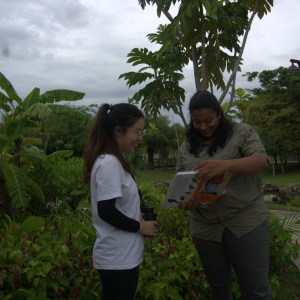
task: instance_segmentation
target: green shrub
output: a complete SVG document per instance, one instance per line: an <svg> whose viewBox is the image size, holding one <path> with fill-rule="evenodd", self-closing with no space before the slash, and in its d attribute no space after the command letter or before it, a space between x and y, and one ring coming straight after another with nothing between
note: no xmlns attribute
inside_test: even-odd
<svg viewBox="0 0 300 300"><path fill-rule="evenodd" d="M300 207L300 197L299 197L295 199L293 199L289 201L288 202L286 205L294 207Z"/></svg>
<svg viewBox="0 0 300 300"><path fill-rule="evenodd" d="M53 218L44 219L40 217L28 217L20 227L8 218L4 224L4 228L0 232L1 239L0 256L0 266L1 264L0 277L2 278L1 285L0 298L4 300L13 299L26 299L30 300L37 299L54 299L58 298L65 299L72 297L72 299L94 299L100 295L101 287L97 270L93 269L92 252L90 245L94 243L88 239L92 238L86 232L82 226L78 227L76 223L69 227L70 223L66 218L53 219ZM82 218L82 217L74 215L71 217ZM95 239L95 232L92 237Z"/></svg>

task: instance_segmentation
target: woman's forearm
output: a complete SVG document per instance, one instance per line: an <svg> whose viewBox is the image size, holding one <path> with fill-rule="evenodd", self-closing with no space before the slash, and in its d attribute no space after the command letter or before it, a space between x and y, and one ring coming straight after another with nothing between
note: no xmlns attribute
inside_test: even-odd
<svg viewBox="0 0 300 300"><path fill-rule="evenodd" d="M199 172L195 175L195 179L199 180L203 177L211 178L217 175L219 175L225 172L229 172L242 174L249 175L259 174L263 172L268 169L269 165L267 158L261 155L254 155L247 157L238 159L226 160L208 160L203 162L194 168L193 169L194 171L199 170Z"/></svg>
<svg viewBox="0 0 300 300"><path fill-rule="evenodd" d="M259 174L265 171L269 168L269 164L267 158L261 155L255 155L247 157L238 159L226 160L224 161L226 166L225 167L226 171L229 172L243 174L250 175Z"/></svg>

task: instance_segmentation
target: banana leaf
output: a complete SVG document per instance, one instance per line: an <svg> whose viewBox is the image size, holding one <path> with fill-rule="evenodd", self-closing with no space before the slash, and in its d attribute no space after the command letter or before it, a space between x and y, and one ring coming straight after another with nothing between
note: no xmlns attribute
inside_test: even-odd
<svg viewBox="0 0 300 300"><path fill-rule="evenodd" d="M23 138L23 145L28 148L32 146L33 145L43 145L42 140L39 138Z"/></svg>
<svg viewBox="0 0 300 300"><path fill-rule="evenodd" d="M25 175L24 174L21 169L17 167L12 164L3 163L3 172L4 178L6 182L9 194L12 199L12 201L16 208L20 208L23 207L26 209L29 205L30 200L28 192L27 184Z"/></svg>
<svg viewBox="0 0 300 300"><path fill-rule="evenodd" d="M3 150L7 145L7 140L2 136L4 135L0 135L0 150Z"/></svg>
<svg viewBox="0 0 300 300"><path fill-rule="evenodd" d="M54 167L49 163L39 156L30 153L20 152L21 157L32 163L35 163L40 166L48 173L57 178L57 179L62 181L63 180L58 171L54 169Z"/></svg>
<svg viewBox="0 0 300 300"><path fill-rule="evenodd" d="M14 88L13 87L10 81L0 72L0 86L7 94L10 99L13 100L17 101L19 105L21 104L22 100L18 95Z"/></svg>
<svg viewBox="0 0 300 300"><path fill-rule="evenodd" d="M56 89L58 90L53 90L45 92L44 94L40 95L40 102L43 103L51 103L63 101L63 100L68 101L74 101L83 99L83 98L85 95L85 93L83 93L75 91L63 89Z"/></svg>
<svg viewBox="0 0 300 300"><path fill-rule="evenodd" d="M73 155L73 151L71 150L59 150L61 151L57 151L45 157L45 158L47 161L51 160L55 160L57 158L62 158L69 157Z"/></svg>
<svg viewBox="0 0 300 300"><path fill-rule="evenodd" d="M27 152L34 154L42 158L43 157L45 157L45 153L44 150L40 149L35 146L30 147L28 150L27 148Z"/></svg>
<svg viewBox="0 0 300 300"><path fill-rule="evenodd" d="M33 118L44 119L50 117L52 113L51 109L46 105L42 103L35 103L26 110L22 115L23 118L28 118L26 117Z"/></svg>
<svg viewBox="0 0 300 300"><path fill-rule="evenodd" d="M38 185L32 180L28 177L26 177L27 185L30 191L33 195L44 203L46 199L44 194Z"/></svg>
<svg viewBox="0 0 300 300"><path fill-rule="evenodd" d="M26 96L26 97L21 104L25 111L30 107L36 103L39 102L40 93L40 89L36 87Z"/></svg>
<svg viewBox="0 0 300 300"><path fill-rule="evenodd" d="M47 106L51 109L54 114L63 114L68 117L83 121L83 122L86 126L88 124L93 120L88 115L81 112L74 108L67 106L56 104L50 104Z"/></svg>
<svg viewBox="0 0 300 300"><path fill-rule="evenodd" d="M19 138L21 135L21 134L27 120L21 119L17 120L12 120L7 123L6 134L7 132L7 139L8 143L15 139Z"/></svg>
<svg viewBox="0 0 300 300"><path fill-rule="evenodd" d="M11 107L7 104L7 102L11 103L11 99L10 99L1 92L0 93L0 108L2 108L5 112L9 112L11 111Z"/></svg>

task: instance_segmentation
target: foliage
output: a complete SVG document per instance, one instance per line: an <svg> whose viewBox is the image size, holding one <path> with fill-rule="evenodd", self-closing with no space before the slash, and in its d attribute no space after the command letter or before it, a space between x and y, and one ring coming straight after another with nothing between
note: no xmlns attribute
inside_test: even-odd
<svg viewBox="0 0 300 300"><path fill-rule="evenodd" d="M144 143L145 143L148 155L148 169L154 169L154 163L153 159L154 153L159 153L164 161L163 165L165 169L167 165L167 159L170 153L174 153L174 151L178 148L178 144L181 144L185 138L184 133L184 129L181 125L177 123L172 126L170 125L170 121L167 116L161 116L154 118L148 116L145 119L145 127L147 130L144 136Z"/></svg>
<svg viewBox="0 0 300 300"><path fill-rule="evenodd" d="M76 218L85 223L89 216L77 214L72 221L66 217L60 217L44 219L40 217L29 217L19 226L7 217L3 230L1 230L1 237L0 257L1 265L0 270L1 278L0 283L1 287L0 296L1 299L51 299L58 298L66 299L71 296L74 299L94 299L100 295L101 287L97 270L93 269L93 264L91 256L92 252L91 244L95 239L95 234L94 230L87 230L80 222L76 222Z"/></svg>
<svg viewBox="0 0 300 300"><path fill-rule="evenodd" d="M241 76L247 77L247 81L251 82L257 78L259 82L260 86L259 88L250 89L249 91L256 96L263 94L286 94L293 97L295 101L299 102L300 98L300 73L287 73L284 71L288 68L280 67L274 70L265 70L261 72L248 72Z"/></svg>
<svg viewBox="0 0 300 300"><path fill-rule="evenodd" d="M63 100L74 101L82 99L85 94L80 92L65 90L57 90L47 91L40 95L40 88L35 88L28 94L24 100L20 98L10 82L1 72L0 74L0 88L4 90L7 95L0 92L0 106L4 112L4 131L0 138L0 151L1 155L0 164L1 169L0 173L2 173L6 183L9 195L6 195L7 199L11 202L9 212L12 216L15 212L12 206L26 208L30 201L30 196L27 192L26 182L32 187L32 181L26 179L26 174L21 170L15 169L21 167L20 160L20 152L23 148L22 137L23 128L36 127L37 123L56 114L63 114L81 120L87 124L90 122L90 117L71 107L62 105L52 104L55 102L59 102ZM25 155L26 159L36 163L39 158L35 155ZM13 164L9 162L10 157L8 154L9 151L13 152L14 158ZM45 166L45 162L40 164Z"/></svg>
<svg viewBox="0 0 300 300"><path fill-rule="evenodd" d="M148 113L156 117L160 108L164 108L168 110L173 109L174 113L178 113L178 107L181 107L185 100L185 92L183 88L179 87L179 82L185 77L181 74L184 61L184 57L182 56L179 48L175 46L171 50L167 51L163 49L154 53L145 48L143 49L134 48L127 56L130 57L126 63L133 63L133 66L141 64L145 64L147 66L142 68L137 72L129 72L120 75L119 79L124 78L127 82L126 84L130 87L138 83L140 83L151 80L131 98L129 102L141 102L141 106L148 115ZM151 73L147 72L143 72L147 69L151 69ZM160 30L164 30L164 27L160 25Z"/></svg>
<svg viewBox="0 0 300 300"><path fill-rule="evenodd" d="M298 197L298 198L290 200L287 204L288 206L295 207L300 207L300 197Z"/></svg>
<svg viewBox="0 0 300 300"><path fill-rule="evenodd" d="M288 153L299 152L300 150L300 141L294 138L300 134L300 103L295 102L293 97L287 94L261 94L252 100L251 103L246 112L246 123L256 127L265 146L270 154Z"/></svg>
<svg viewBox="0 0 300 300"><path fill-rule="evenodd" d="M61 182L57 182L52 180L48 177L45 178L44 185L44 190L46 198L45 204L45 209L51 209L51 211L63 211L66 209L71 211L74 210L79 210L85 207L90 208L90 190L89 186L83 185L81 181L83 177L83 158L72 157L67 160L56 159L53 161L53 165L56 171L60 174L61 178Z"/></svg>
<svg viewBox="0 0 300 300"><path fill-rule="evenodd" d="M102 288L97 271L92 268L92 251L95 238L95 232L89 210L73 212L67 210L58 215L54 213L46 219L39 217L29 217L20 226L7 217L2 221L0 229L0 298L5 300L12 299L52 299L56 298L65 299L98 299ZM189 233L189 213L178 209L159 209L165 195L155 188L152 183L138 185L146 199L146 204L154 207L158 214L159 226L159 234L154 238L146 238L143 262L140 266L140 276L137 290L136 299L208 299L210 290L199 259ZM290 245L292 233L300 229L297 218L286 218L282 221L270 214L270 267L273 272L288 260L290 254L295 256L299 249L299 245ZM240 298L236 277L234 277L233 290L236 299ZM271 273L270 281L271 287L274 295L273 286L279 282Z"/></svg>
<svg viewBox="0 0 300 300"><path fill-rule="evenodd" d="M257 13L260 19L271 10L274 0L245 0L233 1L223 0L219 1L213 0L204 1L146 0L138 0L143 9L150 4L157 4L157 12L158 18L163 12L171 23L167 26L160 25L156 34L149 34L147 39L160 45L160 49L153 53L144 48L140 50L136 48L128 55L133 57L126 62L136 62L132 65L143 63L147 65L138 72L131 72L123 74L119 78L125 77L129 86L143 82L147 79L155 79L139 91L133 98L137 101L142 100L142 106L146 107L154 103L152 111L155 115L161 106L167 109L173 108L175 113L179 113L186 125L181 109L180 97L184 102L184 91L179 87L177 78L171 89L165 83L165 78L169 76L170 72L181 71L183 65L188 65L190 59L193 63L196 90L205 89L215 86L223 91L220 102L222 102L240 67L241 59L253 18ZM176 5L176 1L180 3L177 15L173 18L169 12L172 3ZM226 85L223 76L225 69L232 73ZM158 66L165 62L169 63L165 68L160 68L160 76L156 73ZM154 70L154 73L141 72L150 67ZM243 35L243 43L239 46L239 39ZM248 12L253 13L248 20ZM177 95L173 95L173 91L178 91Z"/></svg>

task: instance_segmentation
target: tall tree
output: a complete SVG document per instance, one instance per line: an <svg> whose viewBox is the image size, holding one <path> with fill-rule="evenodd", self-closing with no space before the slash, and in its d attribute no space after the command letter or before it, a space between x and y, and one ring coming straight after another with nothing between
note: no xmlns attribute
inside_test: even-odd
<svg viewBox="0 0 300 300"><path fill-rule="evenodd" d="M161 50L178 42L180 46L180 50L183 56L188 58L193 64L195 82L196 90L206 89L210 86L212 91L214 86L223 91L219 101L221 104L229 89L234 84L237 71L240 70L240 64L250 28L256 13L260 19L269 11L273 5L273 0L241 0L235 1L221 0L139 0L139 3L143 9L150 4L156 4L158 18L163 12L171 23L162 34L165 35L168 42L163 43ZM169 12L171 5L177 2L180 2L178 14L173 18ZM231 74L226 85L222 73L226 70ZM241 45L238 43L241 36L243 39ZM248 20L248 11L251 15ZM234 97L234 88L231 96Z"/></svg>
<svg viewBox="0 0 300 300"><path fill-rule="evenodd" d="M245 114L246 123L256 127L261 136L263 142L266 147L269 154L278 155L281 157L282 170L284 173L283 164L283 160L284 154L291 153L300 153L300 103L296 101L294 97L285 93L282 94L278 93L270 93L268 94L261 94L253 99Z"/></svg>
<svg viewBox="0 0 300 300"><path fill-rule="evenodd" d="M292 96L294 100L300 103L300 73L286 73L287 68L281 67L273 70L265 70L261 72L248 72L242 76L246 77L249 82L253 81L257 78L261 87L247 90L256 96L263 94L286 94Z"/></svg>

